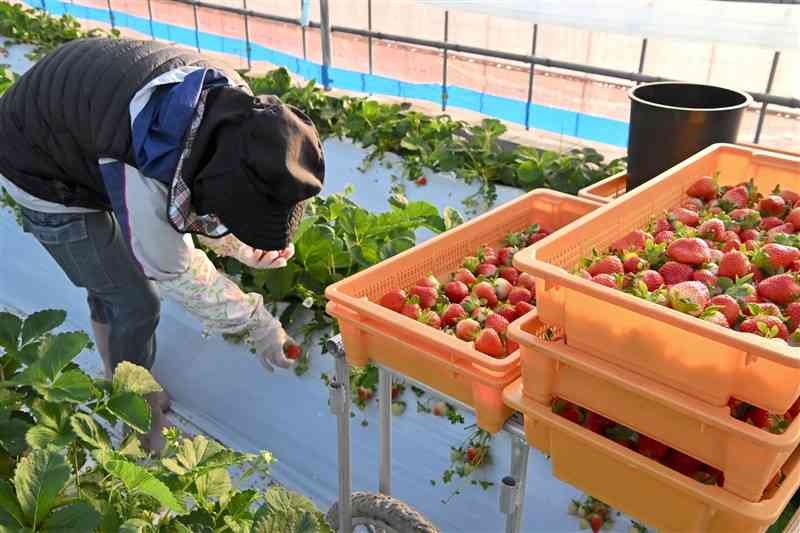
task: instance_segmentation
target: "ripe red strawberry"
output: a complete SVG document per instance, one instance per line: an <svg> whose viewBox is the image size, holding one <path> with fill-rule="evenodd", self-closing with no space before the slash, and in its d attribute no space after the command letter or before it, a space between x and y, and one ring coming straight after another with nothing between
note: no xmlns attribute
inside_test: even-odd
<svg viewBox="0 0 800 533"><path fill-rule="evenodd" d="M645 269L648 266L646 261L634 253L626 255L623 264L624 271L627 273L635 273Z"/></svg>
<svg viewBox="0 0 800 533"><path fill-rule="evenodd" d="M436 329L441 329L441 319L437 313L429 309L421 311L417 320L421 323L429 326Z"/></svg>
<svg viewBox="0 0 800 533"><path fill-rule="evenodd" d="M757 241L760 237L761 234L759 230L752 228L742 230L739 236L742 243L751 240Z"/></svg>
<svg viewBox="0 0 800 533"><path fill-rule="evenodd" d="M451 281L446 284L444 290L445 294L450 302L458 304L466 298L469 294L469 289L467 285L460 281Z"/></svg>
<svg viewBox="0 0 800 533"><path fill-rule="evenodd" d="M757 284L764 280L767 277L763 270L754 265L751 265L751 272L753 276L752 281Z"/></svg>
<svg viewBox="0 0 800 533"><path fill-rule="evenodd" d="M738 243L742 243L740 239L739 234L732 230L727 230L723 232L718 240L722 242L729 242L733 241Z"/></svg>
<svg viewBox="0 0 800 533"><path fill-rule="evenodd" d="M513 287L508 295L508 301L511 305L515 305L520 302L530 302L532 297L531 293L529 290L522 287Z"/></svg>
<svg viewBox="0 0 800 533"><path fill-rule="evenodd" d="M530 302L521 301L515 305L515 310L518 316L523 316L535 308Z"/></svg>
<svg viewBox="0 0 800 533"><path fill-rule="evenodd" d="M494 281L495 294L496 294L498 300L506 300L513 287L513 285L507 279L503 278L499 278Z"/></svg>
<svg viewBox="0 0 800 533"><path fill-rule="evenodd" d="M770 277L760 282L757 287L758 293L761 297L776 303L784 305L797 300L800 296L800 287L791 275L787 274L778 275Z"/></svg>
<svg viewBox="0 0 800 533"><path fill-rule="evenodd" d="M636 251L644 249L646 241L653 238L652 236L642 230L634 230L611 245L611 250L619 252L630 251Z"/></svg>
<svg viewBox="0 0 800 533"><path fill-rule="evenodd" d="M698 228L697 232L700 237L707 238L717 241L723 240L723 235L726 231L725 226L723 221L717 218L712 218L702 223Z"/></svg>
<svg viewBox="0 0 800 533"><path fill-rule="evenodd" d="M761 248L760 252L753 257L753 263L760 268L765 269L771 269L786 268L790 266L792 262L800 259L800 250L794 247L773 243L768 243Z"/></svg>
<svg viewBox="0 0 800 533"><path fill-rule="evenodd" d="M459 281L470 287L475 284L476 278L471 271L465 268L462 268L456 272L453 279L456 281Z"/></svg>
<svg viewBox="0 0 800 533"><path fill-rule="evenodd" d="M699 221L699 216L697 212L684 208L680 207L676 207L670 211L670 215L676 220L688 226L694 227L698 225Z"/></svg>
<svg viewBox="0 0 800 533"><path fill-rule="evenodd" d="M789 329L793 332L800 326L800 302L793 302L786 306L785 314L788 318Z"/></svg>
<svg viewBox="0 0 800 533"><path fill-rule="evenodd" d="M720 307L721 308L720 312L724 315L729 325L735 324L739 317L741 312L739 305L733 297L725 294L715 296L709 300L709 304Z"/></svg>
<svg viewBox="0 0 800 533"><path fill-rule="evenodd" d="M781 316L781 312L779 307L773 303L767 302L753 302L747 304L745 308L745 315L750 316L762 315Z"/></svg>
<svg viewBox="0 0 800 533"><path fill-rule="evenodd" d="M722 200L729 202L737 208L746 208L748 205L749 197L749 193L747 188L743 186L738 186L729 190L722 196Z"/></svg>
<svg viewBox="0 0 800 533"><path fill-rule="evenodd" d="M672 309L695 316L699 316L706 307L710 298L708 287L704 284L696 281L686 281L673 285L669 290L668 296Z"/></svg>
<svg viewBox="0 0 800 533"><path fill-rule="evenodd" d="M771 229L783 225L784 221L777 217L767 217L762 219L759 225L759 229L763 231L767 231Z"/></svg>
<svg viewBox="0 0 800 533"><path fill-rule="evenodd" d="M485 328L490 328L496 331L501 334L505 333L506 330L509 324L509 321L501 315L497 313L495 313L488 316L484 324Z"/></svg>
<svg viewBox="0 0 800 533"><path fill-rule="evenodd" d="M593 276L600 274L609 274L624 273L624 268L620 259L616 256L610 255L611 256L606 256L594 262L587 270Z"/></svg>
<svg viewBox="0 0 800 533"><path fill-rule="evenodd" d="M441 284L435 276L430 275L418 280L415 284L415 286L421 286L430 287L438 289L440 288Z"/></svg>
<svg viewBox="0 0 800 533"><path fill-rule="evenodd" d="M800 260L795 260L797 261L794 261L789 265L788 270L794 272L800 272Z"/></svg>
<svg viewBox="0 0 800 533"><path fill-rule="evenodd" d="M530 274L526 272L521 272L516 285L529 289L533 292L535 289L535 278Z"/></svg>
<svg viewBox="0 0 800 533"><path fill-rule="evenodd" d="M530 245L534 244L548 236L550 233L549 231L542 229L540 231L530 234L528 238L528 244Z"/></svg>
<svg viewBox="0 0 800 533"><path fill-rule="evenodd" d="M362 402L366 402L370 400L373 396L373 392L369 389L364 387L358 387L357 392L358 399Z"/></svg>
<svg viewBox="0 0 800 533"><path fill-rule="evenodd" d="M669 243L673 241L675 237L675 233L672 231L663 231L656 234L653 241L657 244L665 243Z"/></svg>
<svg viewBox="0 0 800 533"><path fill-rule="evenodd" d="M605 520L601 515L597 514L593 514L589 519L590 526L593 533L598 533L601 529L604 524Z"/></svg>
<svg viewBox="0 0 800 533"><path fill-rule="evenodd" d="M439 402L434 403L431 409L431 412L434 416L441 417L445 416L447 409L447 404L441 401L437 401Z"/></svg>
<svg viewBox="0 0 800 533"><path fill-rule="evenodd" d="M681 205L681 207L690 210L697 212L701 211L703 207L703 201L699 199L695 198L687 198Z"/></svg>
<svg viewBox="0 0 800 533"><path fill-rule="evenodd" d="M715 248L711 248L710 251L710 261L718 266L719 262L721 261L724 254L722 251Z"/></svg>
<svg viewBox="0 0 800 533"><path fill-rule="evenodd" d="M791 417L792 419L797 417L800 413L800 399L799 397L789 409L786 414L787 415Z"/></svg>
<svg viewBox="0 0 800 533"><path fill-rule="evenodd" d="M716 287L718 283L717 277L709 270L704 269L700 270L694 271L693 276L694 281L702 282L710 288Z"/></svg>
<svg viewBox="0 0 800 533"><path fill-rule="evenodd" d="M300 346L293 342L290 341L283 345L283 350L286 357L291 360L296 360L300 358L302 354L302 350Z"/></svg>
<svg viewBox="0 0 800 533"><path fill-rule="evenodd" d="M763 216L773 216L777 217L782 216L786 208L786 202L780 195L771 195L762 199L759 204L759 208Z"/></svg>
<svg viewBox="0 0 800 533"><path fill-rule="evenodd" d="M724 483L723 473L717 469L709 466L704 466L703 468L695 472L691 477L700 482L707 485L717 485L722 486Z"/></svg>
<svg viewBox="0 0 800 533"><path fill-rule="evenodd" d="M725 328L730 328L730 324L723 313L719 311L713 311L706 309L699 317L704 320Z"/></svg>
<svg viewBox="0 0 800 533"><path fill-rule="evenodd" d="M788 331L786 327L778 317L767 315L761 315L748 319L742 322L739 327L739 331L754 334L761 336L772 336L786 340L788 337Z"/></svg>
<svg viewBox="0 0 800 533"><path fill-rule="evenodd" d="M775 238L779 235L785 234L789 235L794 233L795 229L794 224L787 223L777 226L767 231L767 242L774 242Z"/></svg>
<svg viewBox="0 0 800 533"><path fill-rule="evenodd" d="M709 176L704 176L695 182L687 189L686 194L691 197L698 198L704 201L709 201L713 199L718 195L719 189L719 185L713 177Z"/></svg>
<svg viewBox="0 0 800 533"><path fill-rule="evenodd" d="M401 313L404 315L415 320L417 320L421 310L419 305L415 303L407 303L402 306Z"/></svg>
<svg viewBox="0 0 800 533"><path fill-rule="evenodd" d="M641 279L645 284L648 290L652 292L664 285L664 280L661 275L657 272L653 270L647 270L641 273Z"/></svg>
<svg viewBox="0 0 800 533"><path fill-rule="evenodd" d="M740 249L742 244L738 239L725 242L723 246L721 251L724 253Z"/></svg>
<svg viewBox="0 0 800 533"><path fill-rule="evenodd" d="M415 184L419 186L423 186L427 185L428 180L427 179L425 176L420 176L415 182Z"/></svg>
<svg viewBox="0 0 800 533"><path fill-rule="evenodd" d="M739 251L733 250L724 254L719 264L718 276L734 279L738 276L741 277L750 273L751 267L749 260L745 254Z"/></svg>
<svg viewBox="0 0 800 533"><path fill-rule="evenodd" d="M794 191L788 190L780 190L778 193L784 200L787 206L792 206L800 199L800 195Z"/></svg>
<svg viewBox="0 0 800 533"><path fill-rule="evenodd" d="M468 463L473 464L477 461L478 457L478 453L477 449L473 447L470 447L466 450L465 455L465 461Z"/></svg>
<svg viewBox="0 0 800 533"><path fill-rule="evenodd" d="M594 412L588 412L583 423L583 426L591 431L602 435L607 428L612 425L612 421Z"/></svg>
<svg viewBox="0 0 800 533"><path fill-rule="evenodd" d="M509 354L513 353L519 349L519 345L514 341L510 339L506 339L506 352Z"/></svg>
<svg viewBox="0 0 800 533"><path fill-rule="evenodd" d="M669 448L665 445L644 435L638 434L637 451L644 456L654 460L659 461L665 457L669 451Z"/></svg>
<svg viewBox="0 0 800 533"><path fill-rule="evenodd" d="M508 322L512 322L519 316L516 310L515 306L507 303L501 303L495 308L494 312L504 317Z"/></svg>
<svg viewBox="0 0 800 533"><path fill-rule="evenodd" d="M475 349L485 354L496 358L500 358L506 356L506 349L503 344L498 332L490 328L482 330L475 342Z"/></svg>
<svg viewBox="0 0 800 533"><path fill-rule="evenodd" d="M517 285L520 273L516 268L509 266L504 266L499 269L500 276L508 281L513 285Z"/></svg>
<svg viewBox="0 0 800 533"><path fill-rule="evenodd" d="M574 423L581 424L584 418L583 414L577 406L565 400L555 398L550 406L553 412L569 420Z"/></svg>
<svg viewBox="0 0 800 533"><path fill-rule="evenodd" d="M664 460L664 464L670 468L679 472L685 475L690 476L702 466L701 462L676 450L671 449Z"/></svg>
<svg viewBox="0 0 800 533"><path fill-rule="evenodd" d="M693 270L691 266L673 261L668 261L658 271L663 278L664 282L668 286L691 280L693 275Z"/></svg>
<svg viewBox="0 0 800 533"><path fill-rule="evenodd" d="M466 341L471 341L475 340L480 332L481 327L479 323L472 319L465 319L458 322L455 329L456 336L460 339Z"/></svg>
<svg viewBox="0 0 800 533"><path fill-rule="evenodd" d="M410 291L410 296L416 296L419 300L419 304L424 310L432 307L435 305L438 298L438 292L436 288L423 286L415 286Z"/></svg>
<svg viewBox="0 0 800 533"><path fill-rule="evenodd" d="M499 260L497 256L497 253L494 248L489 246L485 245L478 252L478 256L479 260L483 263L491 264L496 266L499 264Z"/></svg>
<svg viewBox="0 0 800 533"><path fill-rule="evenodd" d="M698 238L681 238L672 242L667 249L667 254L674 260L685 264L698 265L710 261L710 250L706 242Z"/></svg>
<svg viewBox="0 0 800 533"><path fill-rule="evenodd" d="M493 264L489 263L481 263L476 269L476 273L478 276L489 277L496 275L497 271L497 266Z"/></svg>
<svg viewBox="0 0 800 533"><path fill-rule="evenodd" d="M490 283L483 281L475 285L472 290L472 294L478 298L485 301L488 306L492 307L496 306L498 301L495 289Z"/></svg>
<svg viewBox="0 0 800 533"><path fill-rule="evenodd" d="M653 234L655 235L664 231L671 231L674 229L670 221L666 218L661 218L656 221L653 228Z"/></svg>
<svg viewBox="0 0 800 533"><path fill-rule="evenodd" d="M800 227L800 207L794 207L785 218L785 222L793 224L796 227Z"/></svg>
<svg viewBox="0 0 800 533"><path fill-rule="evenodd" d="M767 428L771 425L769 412L760 408L754 407L749 411L748 416L749 420L758 428Z"/></svg>
<svg viewBox="0 0 800 533"><path fill-rule="evenodd" d="M441 317L443 325L451 327L454 326L459 322L467 317L467 313L460 304L455 303L448 305Z"/></svg>
<svg viewBox="0 0 800 533"><path fill-rule="evenodd" d="M512 265L513 256L517 251L517 249L513 247L505 247L498 250L497 255L499 265L510 266Z"/></svg>
<svg viewBox="0 0 800 533"><path fill-rule="evenodd" d="M748 294L741 298L742 304L746 305L754 303L761 303L764 301L755 291L755 287L748 284L743 287L749 287L753 289L753 292Z"/></svg>
<svg viewBox="0 0 800 533"><path fill-rule="evenodd" d="M608 274L598 274L592 278L592 281L601 285L616 289L617 287L616 280L612 275Z"/></svg>
<svg viewBox="0 0 800 533"><path fill-rule="evenodd" d="M748 219L757 220L760 218L760 214L756 210L748 208L739 208L731 211L729 215L731 219L738 222L742 222Z"/></svg>
<svg viewBox="0 0 800 533"><path fill-rule="evenodd" d="M404 304L405 304L407 297L406 293L401 289L394 289L383 295L379 302L380 305L396 312L401 312Z"/></svg>

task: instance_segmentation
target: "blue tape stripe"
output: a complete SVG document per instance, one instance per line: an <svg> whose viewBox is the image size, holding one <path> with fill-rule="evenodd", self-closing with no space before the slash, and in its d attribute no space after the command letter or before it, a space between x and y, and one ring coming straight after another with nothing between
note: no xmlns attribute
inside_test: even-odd
<svg viewBox="0 0 800 533"><path fill-rule="evenodd" d="M456 86L447 86L447 105L479 112L486 115L523 125L527 123L532 128L627 148L628 122L582 113L560 108L531 103L529 117L526 111L526 102L494 95ZM331 68L327 73L333 86L342 89L437 102L441 102L442 88L440 84L415 83L343 69ZM320 64L293 56L252 42L252 61L262 61L284 67L303 78L323 83L323 69ZM78 18L111 24L108 10L53 0L47 0L45 9L53 15L70 14ZM202 49L247 58L246 40L213 34L200 31L199 42ZM195 29L182 27L153 20L152 31L157 38L195 47ZM148 35L151 30L149 19L114 10L114 24Z"/></svg>

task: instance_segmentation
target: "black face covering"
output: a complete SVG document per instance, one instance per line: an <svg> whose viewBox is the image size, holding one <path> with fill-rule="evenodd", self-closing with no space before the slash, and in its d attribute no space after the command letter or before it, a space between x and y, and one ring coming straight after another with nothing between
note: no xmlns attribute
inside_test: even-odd
<svg viewBox="0 0 800 533"><path fill-rule="evenodd" d="M321 144L316 130L308 117L274 97L254 98L239 90L227 87L214 90L208 95L204 117L184 168L184 176L192 185L194 208L201 214L216 214L230 231L244 243L262 250L281 250L289 244L302 216L306 200L318 194L322 189L325 168Z"/></svg>

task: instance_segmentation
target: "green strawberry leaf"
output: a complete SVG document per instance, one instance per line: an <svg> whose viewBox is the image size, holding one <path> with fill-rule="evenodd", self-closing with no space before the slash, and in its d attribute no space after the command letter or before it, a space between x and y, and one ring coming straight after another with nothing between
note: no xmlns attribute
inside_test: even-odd
<svg viewBox="0 0 800 533"><path fill-rule="evenodd" d="M67 504L56 509L47 518L39 531L53 533L83 533L87 531L94 531L100 524L101 518L99 513L90 505L84 501L79 501Z"/></svg>
<svg viewBox="0 0 800 533"><path fill-rule="evenodd" d="M140 433L145 433L150 430L151 422L151 413L150 408L146 401L140 396L131 392L124 392L115 394L108 400L107 407L112 413L136 431Z"/></svg>
<svg viewBox="0 0 800 533"><path fill-rule="evenodd" d="M111 441L105 429L94 420L89 414L83 413L75 413L70 420L70 425L72 430L84 443L92 448L97 448L110 450L112 447Z"/></svg>
<svg viewBox="0 0 800 533"><path fill-rule="evenodd" d="M183 514L187 512L183 504L179 501L168 487L145 468L121 458L112 453L101 450L94 450L93 455L107 472L121 481L131 495L143 494L153 498L170 510L178 514Z"/></svg>
<svg viewBox="0 0 800 533"><path fill-rule="evenodd" d="M46 333L51 331L61 325L66 320L66 312L62 310L49 309L33 313L26 318L23 324L21 332L20 343L23 346L32 341L36 340Z"/></svg>
<svg viewBox="0 0 800 533"><path fill-rule="evenodd" d="M2 347L9 351L18 349L18 339L23 323L21 319L15 315L7 312L0 312L0 347Z"/></svg>
<svg viewBox="0 0 800 533"><path fill-rule="evenodd" d="M123 360L115 369L112 381L113 390L114 394L119 393L129 392L141 395L163 391L162 387L158 384L149 371L143 367L131 363Z"/></svg>
<svg viewBox="0 0 800 533"><path fill-rule="evenodd" d="M55 504L59 494L66 484L71 474L70 468L62 455L53 451L35 450L21 459L15 472L14 483L20 507L28 522L33 524L34 529L41 523Z"/></svg>

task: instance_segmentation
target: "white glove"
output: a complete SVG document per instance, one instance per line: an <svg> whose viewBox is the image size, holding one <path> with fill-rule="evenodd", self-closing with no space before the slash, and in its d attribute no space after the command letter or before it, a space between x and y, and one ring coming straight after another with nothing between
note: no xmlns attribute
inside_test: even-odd
<svg viewBox="0 0 800 533"><path fill-rule="evenodd" d="M288 261L294 254L294 246L290 243L287 248L281 251L265 251L253 248L245 244L241 245L234 256L239 261L252 268L259 269L269 269L282 268L286 266Z"/></svg>
<svg viewBox="0 0 800 533"><path fill-rule="evenodd" d="M294 341L285 331L281 326L276 327L270 326L260 328L250 332L248 340L254 350L259 361L268 373L273 373L274 369L273 365L286 369L292 369L298 361L287 357L285 351L288 346L297 345Z"/></svg>

